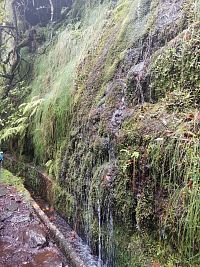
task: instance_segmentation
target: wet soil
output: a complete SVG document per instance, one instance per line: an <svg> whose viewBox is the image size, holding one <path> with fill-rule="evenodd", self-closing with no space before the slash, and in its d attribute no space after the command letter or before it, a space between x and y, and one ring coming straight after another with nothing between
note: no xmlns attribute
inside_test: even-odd
<svg viewBox="0 0 200 267"><path fill-rule="evenodd" d="M33 208L26 202L21 194L17 192L14 187L0 184L0 267L60 267L67 266L64 257L58 247L54 243L45 227L34 212Z"/></svg>

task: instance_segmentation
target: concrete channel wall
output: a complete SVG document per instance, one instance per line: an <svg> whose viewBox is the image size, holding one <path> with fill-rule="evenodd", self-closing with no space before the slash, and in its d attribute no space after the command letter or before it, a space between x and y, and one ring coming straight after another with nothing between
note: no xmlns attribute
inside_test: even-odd
<svg viewBox="0 0 200 267"><path fill-rule="evenodd" d="M4 168L9 170L10 171L15 175L22 177L24 180L24 184L27 189L31 189L35 192L50 204L53 204L53 181L48 177L46 173L39 169L35 166L31 164L25 163L20 161L14 157L9 155L5 155L4 166Z"/></svg>

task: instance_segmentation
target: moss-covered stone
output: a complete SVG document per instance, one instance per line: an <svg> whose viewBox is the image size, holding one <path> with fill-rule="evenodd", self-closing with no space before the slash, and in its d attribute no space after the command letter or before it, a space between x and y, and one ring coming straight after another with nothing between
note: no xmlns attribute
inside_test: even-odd
<svg viewBox="0 0 200 267"><path fill-rule="evenodd" d="M40 77L33 82L35 92L45 95L44 102L37 114L29 134L33 140L34 153L39 163L45 163L54 176L54 204L76 230L83 236L97 254L111 266L152 266L155 260L166 266L184 265L189 266L197 254L198 239L197 216L196 209L198 205L197 194L197 186L199 182L197 171L198 167L197 158L199 130L199 114L195 109L199 103L199 23L195 23L194 15L190 10L194 1L188 1L187 5L181 0L172 2L164 1L161 6L158 1L135 0L133 1L120 1L117 6L101 5L102 18L100 34L93 44L86 42L89 48L84 50L81 61L77 60L77 51L83 46L80 42L81 30L86 30L87 38L92 38L91 31L95 34L99 32L83 19L59 35L47 52L49 61L54 63L54 56L58 55L55 66L52 63L51 74L45 69L46 57L38 58L36 72L40 73ZM70 61L64 61L68 56L60 58L60 46L70 34L69 40L74 44L69 48L76 54L70 54ZM30 177L29 184L39 190L41 184L36 173L21 167ZM72 86L74 98L66 96L66 84ZM60 66L66 70L73 70L73 75L60 71ZM188 189L189 176L194 182L194 187ZM64 74L71 78L66 82ZM156 229L154 238L150 234ZM93 14L93 5L91 9L88 14ZM173 209L173 204L178 211ZM169 254L174 254L168 259ZM58 90L60 94L54 94Z"/></svg>

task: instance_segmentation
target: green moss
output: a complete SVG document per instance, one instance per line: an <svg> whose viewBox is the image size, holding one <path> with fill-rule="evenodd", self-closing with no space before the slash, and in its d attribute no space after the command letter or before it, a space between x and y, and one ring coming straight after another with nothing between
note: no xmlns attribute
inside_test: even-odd
<svg viewBox="0 0 200 267"><path fill-rule="evenodd" d="M65 217L66 217L69 222L71 222L73 218L73 215L75 203L74 204L75 200L74 197L68 193L65 189L61 188L59 185L55 184L54 183L53 190L54 199L53 201L56 209Z"/></svg>
<svg viewBox="0 0 200 267"><path fill-rule="evenodd" d="M121 0L121 2L117 7L114 12L114 17L116 21L119 21L120 20L127 15L128 10L129 12L130 5L130 1L128 0L127 1L123 1L123 3Z"/></svg>
<svg viewBox="0 0 200 267"><path fill-rule="evenodd" d="M93 248L97 247L99 239L103 240L104 254L110 254L114 244L116 251L116 266L152 266L154 260L159 260L165 266L172 266L182 261L176 258L179 244L185 261L197 256L191 249L192 239L196 242L198 233L197 224L197 191L188 192L186 182L189 176L198 181L197 168L192 162L197 157L191 147L176 148L176 141L184 139L184 132L187 127L183 122L184 115L175 112L179 111L184 112L199 103L198 77L198 56L199 32L194 25L190 28L192 32L188 42L187 31L161 50L154 56L150 67L151 81L151 89L158 104L145 104L136 108L133 101L137 94L137 90L131 83L126 94L127 72L132 67L125 64L134 65L150 56L146 51L146 45L156 38L162 43L173 37L183 25L165 28L159 35L153 35L158 5L158 1L121 1L115 10L105 3L97 7L91 6L85 14L81 13L79 22L62 29L44 55L39 55L35 62L35 77L32 83L32 95L40 95L45 100L38 109L33 121L27 130L33 142L33 149L38 163L44 164L54 177L54 204L77 231L85 236ZM126 111L132 115L123 124L119 132L109 128L113 113L119 106L124 92L130 105ZM37 190L41 187L36 173L32 170L29 174L29 184ZM111 165L115 167L113 180L110 185L105 179L110 179L108 174ZM110 238L111 220L114 216L114 241ZM156 226L159 230L153 239L150 233ZM173 205L184 214L182 218L173 210ZM184 206L180 204L182 192L186 195ZM159 246L159 234L162 242L168 247ZM188 157L183 157L183 162L178 158L188 152ZM125 226L122 230L119 226L119 221ZM131 231L133 228L138 230L139 234ZM170 259L166 259L170 253L174 255ZM172 133L173 138L164 138ZM173 252L169 244L177 249Z"/></svg>
<svg viewBox="0 0 200 267"><path fill-rule="evenodd" d="M140 233L135 232L130 230L130 228L126 228L126 226L120 226L115 229L116 254L118 265L116 266L123 267L147 267L152 266L157 263L160 267L172 267L177 265L180 261L180 256L175 254L173 249L169 247L163 246L159 241L155 239L154 232L150 234ZM184 263L184 266L199 266L196 264L192 265L189 263Z"/></svg>
<svg viewBox="0 0 200 267"><path fill-rule="evenodd" d="M199 61L198 57L199 53L199 44L198 46L200 36L199 29L198 25L192 25L188 30L183 33L178 37L176 42L171 42L168 47L163 49L155 56L151 67L151 71L152 81L151 86L155 100L165 96L166 92L179 91L187 92L190 96L193 106L198 105L199 101L199 82L200 78L199 73Z"/></svg>
<svg viewBox="0 0 200 267"><path fill-rule="evenodd" d="M24 184L24 180L21 178L12 174L12 173L5 169L1 169L3 170L0 170L0 182L7 185L12 186L14 186L17 190L18 192L22 193L23 196L27 198L29 197L29 194L27 190L25 189Z"/></svg>
<svg viewBox="0 0 200 267"><path fill-rule="evenodd" d="M129 267L127 266L136 267L143 266L145 267L154 265L153 264L153 258L158 244L152 240L151 240L150 236L140 235L137 233L130 231L131 230L125 227L119 227L117 228L115 233L116 251L118 266L121 267Z"/></svg>
<svg viewBox="0 0 200 267"><path fill-rule="evenodd" d="M199 151L199 140L194 139L187 143L181 140L172 140L166 140L165 146L153 145L149 145L149 153L151 165L151 176L159 182L160 189L156 189L167 193L168 203L163 202L163 208L161 204L162 213L161 226L162 231L164 231L165 238L173 244L177 249L180 254L184 255L184 259L188 261L198 253L198 246L200 239L200 233L197 226L198 224L198 217L197 212L199 204L199 199L197 195L197 189L199 185L199 174L198 172L199 164L197 159Z"/></svg>

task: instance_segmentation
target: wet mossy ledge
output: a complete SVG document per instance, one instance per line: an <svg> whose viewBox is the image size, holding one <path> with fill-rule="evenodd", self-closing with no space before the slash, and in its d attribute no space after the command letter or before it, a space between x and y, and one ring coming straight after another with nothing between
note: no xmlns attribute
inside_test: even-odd
<svg viewBox="0 0 200 267"><path fill-rule="evenodd" d="M10 153L16 154L18 162L29 161L42 166L51 177L50 190L48 186L41 185L38 173L33 170L28 171L23 164L13 164L12 169L15 167L28 177L30 186L40 191L45 186L45 194L50 192L54 205L72 226L85 240L108 267L141 266L199 266L200 233L199 228L199 186L200 182L199 159L200 111L199 113L200 60L199 1L181 1L137 0L127 1L104 1L99 5L94 4L83 11L80 17L58 28L54 37L45 49L45 54L36 54L34 61L33 76L29 85L23 84L11 92L9 98L2 101L1 140L5 149ZM15 109L20 101L20 106L16 113Z"/></svg>
<svg viewBox="0 0 200 267"><path fill-rule="evenodd" d="M10 170L14 175L18 175L15 177L22 177L20 181L20 183L24 185L28 190L32 190L35 192L50 204L53 204L53 180L40 168L39 168L33 164L30 164L18 159L15 157L9 155L5 155L4 166L5 169ZM18 181L18 179L16 180L14 176L13 181L13 185L15 185L15 180ZM9 178L11 175L7 177Z"/></svg>

